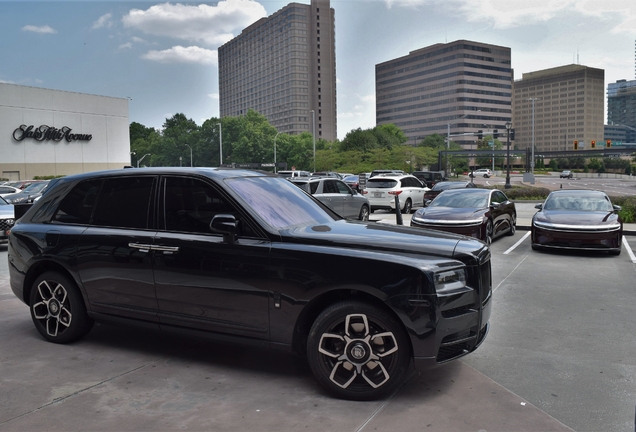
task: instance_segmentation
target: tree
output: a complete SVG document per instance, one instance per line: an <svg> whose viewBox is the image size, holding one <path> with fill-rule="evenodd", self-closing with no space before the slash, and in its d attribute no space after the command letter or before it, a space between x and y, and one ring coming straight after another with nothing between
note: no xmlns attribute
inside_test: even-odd
<svg viewBox="0 0 636 432"><path fill-rule="evenodd" d="M186 166L190 166L191 156L193 166L199 166L199 162L194 159L194 153L198 150L199 140L199 127L192 119L188 119L183 113L178 113L164 121L162 134L163 138L162 142L163 146L163 150L157 154L153 154L152 161L154 165L169 166L179 166L181 157L181 163Z"/></svg>

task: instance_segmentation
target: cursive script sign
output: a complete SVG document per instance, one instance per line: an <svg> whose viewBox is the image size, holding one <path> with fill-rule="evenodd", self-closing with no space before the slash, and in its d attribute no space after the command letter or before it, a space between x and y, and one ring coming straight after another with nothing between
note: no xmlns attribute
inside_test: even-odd
<svg viewBox="0 0 636 432"><path fill-rule="evenodd" d="M28 126L23 124L14 130L12 135L14 140L19 142L29 138L38 141L51 141L58 142L64 140L68 142L77 141L89 141L93 138L91 134L73 134L72 129L66 126L59 129L54 127L43 125L37 128L33 125Z"/></svg>

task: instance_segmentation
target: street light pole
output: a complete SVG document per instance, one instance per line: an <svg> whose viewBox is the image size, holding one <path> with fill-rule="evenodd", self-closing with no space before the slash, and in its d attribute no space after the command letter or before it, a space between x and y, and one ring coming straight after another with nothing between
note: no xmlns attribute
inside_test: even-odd
<svg viewBox="0 0 636 432"><path fill-rule="evenodd" d="M451 125L455 124L468 116L468 114L464 114L458 118L454 121L447 124L447 143L446 164L446 177L448 177L450 168L449 165L449 158L448 153L450 150L450 129Z"/></svg>
<svg viewBox="0 0 636 432"><path fill-rule="evenodd" d="M190 167L193 167L193 155L191 146L187 144L184 144L190 149L191 163Z"/></svg>
<svg viewBox="0 0 636 432"><path fill-rule="evenodd" d="M312 122L313 152L313 172L316 172L316 155L315 134L315 111L311 109L312 118Z"/></svg>
<svg viewBox="0 0 636 432"><path fill-rule="evenodd" d="M274 173L277 173L277 168L276 147L276 142L277 136L282 132L277 132L274 138Z"/></svg>
<svg viewBox="0 0 636 432"><path fill-rule="evenodd" d="M511 188L510 177L510 138L511 122L506 122L505 125L507 132L507 174L506 178L505 189L509 189Z"/></svg>
<svg viewBox="0 0 636 432"><path fill-rule="evenodd" d="M140 164L141 161L147 156L152 155L149 153L147 154L146 154L139 159L138 158L137 164L137 168L139 168Z"/></svg>
<svg viewBox="0 0 636 432"><path fill-rule="evenodd" d="M219 168L223 163L222 144L222 126L220 120L218 124L219 128L219 134L220 152L220 159Z"/></svg>
<svg viewBox="0 0 636 432"><path fill-rule="evenodd" d="M535 101L540 100L540 98L530 98L526 100L528 100L532 101L532 137L531 162L530 167L531 165L531 171L532 175L534 175L534 171L535 159L534 155L535 145Z"/></svg>

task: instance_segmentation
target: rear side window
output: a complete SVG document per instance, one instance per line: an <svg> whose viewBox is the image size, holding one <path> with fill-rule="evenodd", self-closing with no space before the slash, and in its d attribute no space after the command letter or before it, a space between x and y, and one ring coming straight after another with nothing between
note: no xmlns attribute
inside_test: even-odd
<svg viewBox="0 0 636 432"><path fill-rule="evenodd" d="M93 225L123 228L132 228L143 229L148 227L152 187L155 179L150 177L131 177L115 178L106 180L98 199L93 220Z"/></svg>
<svg viewBox="0 0 636 432"><path fill-rule="evenodd" d="M91 180L84 181L75 186L68 195L65 196L52 219L53 222L62 223L89 225L91 216L97 195L99 191L102 180Z"/></svg>

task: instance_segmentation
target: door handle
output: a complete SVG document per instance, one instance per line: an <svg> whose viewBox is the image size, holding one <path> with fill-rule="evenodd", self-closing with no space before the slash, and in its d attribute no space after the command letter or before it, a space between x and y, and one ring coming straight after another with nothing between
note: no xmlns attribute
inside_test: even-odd
<svg viewBox="0 0 636 432"><path fill-rule="evenodd" d="M134 249L138 249L142 252L148 252L151 250L152 246L152 245L147 244L129 243L128 245L129 247Z"/></svg>
<svg viewBox="0 0 636 432"><path fill-rule="evenodd" d="M152 247L151 245L151 249L155 251L161 251L167 253L175 253L179 251L179 247L174 247L157 245L153 245Z"/></svg>

